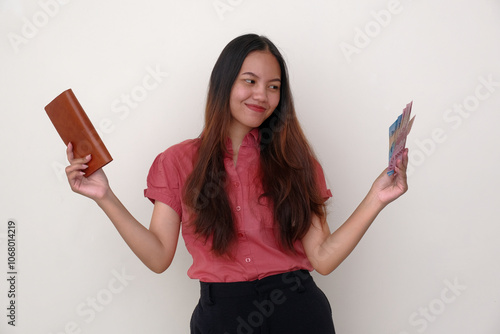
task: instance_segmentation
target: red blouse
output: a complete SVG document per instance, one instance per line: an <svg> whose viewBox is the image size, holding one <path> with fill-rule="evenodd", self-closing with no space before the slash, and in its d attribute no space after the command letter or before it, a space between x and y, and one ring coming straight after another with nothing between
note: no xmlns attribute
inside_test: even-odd
<svg viewBox="0 0 500 334"><path fill-rule="evenodd" d="M157 156L150 169L147 179L147 187L144 191L145 196L153 202L157 200L166 204L176 211L182 222L182 233L187 249L192 256L194 262L188 271L188 277L205 282L226 282L249 281L272 275L300 269L314 270L307 258L301 241L295 241L296 254L289 254L281 250L275 237L273 213L258 197L263 191L257 175L259 164L259 148L258 129L254 129L244 139L239 150L236 167L230 154L224 160L228 181L226 189L234 214L238 240L231 259L214 255L211 251L211 239L198 238L190 224L192 213L182 200L182 189L187 178L193 169L193 158L199 146L200 139L187 140L171 147ZM317 170L320 189L325 200L332 196L326 185L321 165L317 164ZM232 153L231 143L228 139L228 151Z"/></svg>

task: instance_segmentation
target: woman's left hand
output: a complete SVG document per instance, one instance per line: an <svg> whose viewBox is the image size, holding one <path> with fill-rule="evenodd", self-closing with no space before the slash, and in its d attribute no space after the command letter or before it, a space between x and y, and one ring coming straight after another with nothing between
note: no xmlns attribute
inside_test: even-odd
<svg viewBox="0 0 500 334"><path fill-rule="evenodd" d="M408 190L407 177L406 173L408 164L408 150L406 148L401 157L397 162L394 174L390 175L387 175L388 169L384 170L374 182L370 191L384 206L390 203L402 195Z"/></svg>

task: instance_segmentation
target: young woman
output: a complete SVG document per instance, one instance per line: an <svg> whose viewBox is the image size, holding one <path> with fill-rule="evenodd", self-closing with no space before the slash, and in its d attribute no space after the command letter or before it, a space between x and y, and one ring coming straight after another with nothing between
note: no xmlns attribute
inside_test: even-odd
<svg viewBox="0 0 500 334"><path fill-rule="evenodd" d="M324 276L331 273L353 250L380 211L407 190L406 171L408 152L398 162L395 174L388 176L386 170L376 179L367 195L346 222L332 234L326 220L325 201L332 195L326 186L323 172L306 140L296 117L285 62L275 45L265 37L249 34L234 39L223 50L212 71L206 107L205 126L199 138L184 141L159 154L150 169L145 194L154 204L150 228L146 228L132 216L113 193L102 169L85 179L84 172L90 157L75 160L70 143L66 151L70 164L65 170L72 190L93 199L105 212L134 253L154 272L161 273L169 267L175 254L180 229L193 261L188 276L201 282L201 298L191 318L191 333L290 333L335 333L330 306L324 294L315 284L309 272L315 270Z"/></svg>

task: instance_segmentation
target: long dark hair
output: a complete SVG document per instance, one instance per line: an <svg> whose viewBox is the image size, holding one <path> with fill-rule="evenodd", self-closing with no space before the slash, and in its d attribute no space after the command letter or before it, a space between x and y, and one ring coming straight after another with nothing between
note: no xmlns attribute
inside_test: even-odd
<svg viewBox="0 0 500 334"><path fill-rule="evenodd" d="M188 178L184 190L184 201L195 212L193 223L197 235L207 238L212 237L212 251L218 255L228 254L236 239L236 232L226 190L226 175L223 161L225 152L231 115L229 103L231 90L246 57L253 51L268 51L278 60L281 71L280 101L275 111L259 128L260 142L260 173L264 192L261 196L269 199L274 209L274 216L277 226L277 239L284 250L295 252L293 243L305 235L311 224L312 215L316 214L322 219L325 215L325 206L317 188L315 156L305 137L296 117L285 61L277 48L268 38L254 34L247 34L234 39L224 48L213 69L210 79L205 115L205 125L200 138L200 145L193 171Z"/></svg>

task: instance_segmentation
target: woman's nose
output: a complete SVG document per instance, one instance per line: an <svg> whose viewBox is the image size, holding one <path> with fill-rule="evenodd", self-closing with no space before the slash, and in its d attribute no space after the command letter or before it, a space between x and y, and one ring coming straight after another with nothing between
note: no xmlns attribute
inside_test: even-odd
<svg viewBox="0 0 500 334"><path fill-rule="evenodd" d="M253 94L253 98L256 100L261 101L265 101L267 98L267 91L265 86L263 85L255 85L254 87Z"/></svg>

